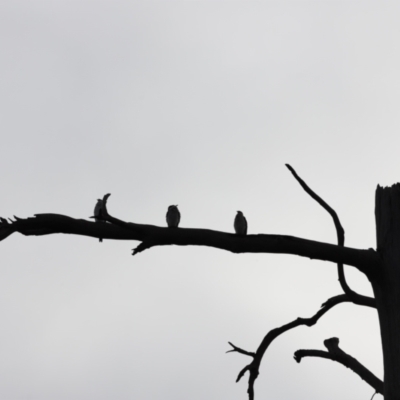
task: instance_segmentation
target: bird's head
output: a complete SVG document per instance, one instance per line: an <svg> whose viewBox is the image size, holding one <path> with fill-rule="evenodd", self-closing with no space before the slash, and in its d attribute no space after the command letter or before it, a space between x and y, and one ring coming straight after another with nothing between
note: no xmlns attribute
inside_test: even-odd
<svg viewBox="0 0 400 400"><path fill-rule="evenodd" d="M237 212L239 215L243 215L243 214L241 211L237 211Z"/></svg>
<svg viewBox="0 0 400 400"><path fill-rule="evenodd" d="M178 205L170 205L168 208L168 210L170 210L177 209Z"/></svg>

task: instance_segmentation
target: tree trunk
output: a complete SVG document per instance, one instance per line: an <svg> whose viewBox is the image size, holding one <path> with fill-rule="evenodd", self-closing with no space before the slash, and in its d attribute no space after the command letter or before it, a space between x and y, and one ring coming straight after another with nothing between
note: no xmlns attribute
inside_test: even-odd
<svg viewBox="0 0 400 400"><path fill-rule="evenodd" d="M384 400L400 400L400 184L396 184L391 187L382 188L378 186L376 193L376 206L375 210L377 235L377 249L382 259L382 268L376 275L370 277L375 295L380 325L384 366Z"/></svg>

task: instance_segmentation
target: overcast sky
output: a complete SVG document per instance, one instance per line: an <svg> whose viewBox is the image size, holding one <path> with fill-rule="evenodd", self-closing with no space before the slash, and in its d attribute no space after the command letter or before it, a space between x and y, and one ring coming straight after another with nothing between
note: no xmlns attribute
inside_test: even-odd
<svg viewBox="0 0 400 400"><path fill-rule="evenodd" d="M58 213L77 218L90 218L97 199L110 192L109 212L126 221L163 225L169 204L178 204L182 214L181 225L232 232L236 210L244 211L251 233L285 234L334 243L337 237L330 216L305 194L283 164L288 163L337 211L346 231L346 245L358 248L375 247L374 192L377 184L390 185L399 181L400 113L400 5L394 2L296 1L262 2L163 1L155 2L64 0L1 0L0 5L0 87L1 177L0 216L30 217L37 213ZM130 399L163 400L246 399L247 376L236 385L236 375L251 360L239 354L226 354L230 342L254 352L267 332L298 317L311 317L327 298L341 293L334 264L283 255L236 255L210 248L157 247L133 257L130 250L138 244L64 235L26 237L16 234L1 243L0 315L0 398L6 400L126 400ZM382 378L380 339L376 311L343 304L330 311L314 328L301 327L278 338L265 355L256 385L256 399L369 400L374 391L350 370L327 360L306 358L298 365L292 358L297 348L322 349L325 338L339 337L341 347ZM348 266L346 270L352 287L367 296L372 293L367 280Z"/></svg>

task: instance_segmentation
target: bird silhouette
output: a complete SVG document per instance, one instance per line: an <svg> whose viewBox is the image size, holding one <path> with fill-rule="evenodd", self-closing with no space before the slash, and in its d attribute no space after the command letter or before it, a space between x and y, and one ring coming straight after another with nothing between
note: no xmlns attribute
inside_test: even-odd
<svg viewBox="0 0 400 400"><path fill-rule="evenodd" d="M248 229L247 221L242 212L241 211L237 211L237 214L234 221L234 227L236 234L241 235L246 235L247 233L247 227Z"/></svg>
<svg viewBox="0 0 400 400"><path fill-rule="evenodd" d="M103 215L103 201L102 199L98 199L96 205L94 209L94 213L95 221L98 222L106 222L101 218ZM101 242L104 240L101 238L99 238L99 242Z"/></svg>
<svg viewBox="0 0 400 400"><path fill-rule="evenodd" d="M168 212L167 210L166 218L167 224L169 228L174 228L178 227L180 220L181 216L179 211L177 207L177 205L172 205L168 207Z"/></svg>

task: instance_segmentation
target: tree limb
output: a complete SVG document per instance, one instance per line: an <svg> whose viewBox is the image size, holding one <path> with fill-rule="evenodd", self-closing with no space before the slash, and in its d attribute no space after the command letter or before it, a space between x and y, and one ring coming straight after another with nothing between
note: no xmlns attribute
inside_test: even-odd
<svg viewBox="0 0 400 400"><path fill-rule="evenodd" d="M321 308L313 317L307 318L299 318L289 323L277 328L273 329L267 333L257 350L256 353L246 351L236 346L229 342L233 349L227 352L237 352L252 357L253 361L242 369L239 373L236 382L238 382L244 375L247 371L249 372L248 389L249 400L254 400L254 384L259 374L259 369L263 356L270 345L277 337L286 332L299 326L304 325L310 327L316 324L320 318L332 308L335 306L344 302L350 302L350 300L346 294L342 294L331 298L322 304Z"/></svg>
<svg viewBox="0 0 400 400"><path fill-rule="evenodd" d="M357 360L339 348L339 338L331 338L324 341L324 345L328 350L328 352L319 350L299 350L294 353L294 357L297 362L300 363L303 357L318 357L332 360L340 363L353 371L362 379L375 389L376 392L383 394L383 382Z"/></svg>
<svg viewBox="0 0 400 400"><path fill-rule="evenodd" d="M285 164L294 177L302 187L305 191L308 194L319 204L330 214L334 222L337 234L337 237L339 245L344 245L344 230L341 224L336 212L319 196L301 179L293 168L289 164Z"/></svg>
<svg viewBox="0 0 400 400"><path fill-rule="evenodd" d="M326 302L321 305L324 306L330 306L331 302L336 302L336 299L342 298L346 300L343 301L352 302L350 298L345 294L343 294L331 298L326 301ZM366 300L364 304L361 305L372 308L376 308L376 303L374 298L372 298L366 297Z"/></svg>
<svg viewBox="0 0 400 400"><path fill-rule="evenodd" d="M181 228L174 229L158 226L129 223L122 221L115 223L116 219L112 217L107 217L108 224L100 224L57 214L37 214L32 218L13 220L11 224L0 222L0 240L3 240L11 234L17 232L27 236L34 235L44 235L60 233L69 234L74 234L106 239L125 240L136 240L149 243L153 246L168 245L174 245L185 246L190 245L207 246L229 251L235 253L278 253L295 255L337 263L341 262L355 267L367 274L377 268L380 263L380 258L374 250L370 249L366 250L343 247L321 242L283 235L270 235L264 234L241 236L225 232L203 229Z"/></svg>
<svg viewBox="0 0 400 400"><path fill-rule="evenodd" d="M226 353L234 352L238 352L238 353L246 355L254 358L257 355L253 352L249 352L238 347L233 344L234 343L228 342L232 349L227 351Z"/></svg>
<svg viewBox="0 0 400 400"><path fill-rule="evenodd" d="M338 216L335 210L331 207L319 196L301 179L293 168L287 163L286 166L305 191L308 194L330 214L333 220L336 229L338 244L340 246L344 246L345 237L345 233ZM359 294L354 291L349 287L345 278L343 262L337 264L338 269L338 273L339 281L343 290L350 300L354 303L358 305L371 306L372 303L376 309L375 299L365 296Z"/></svg>

